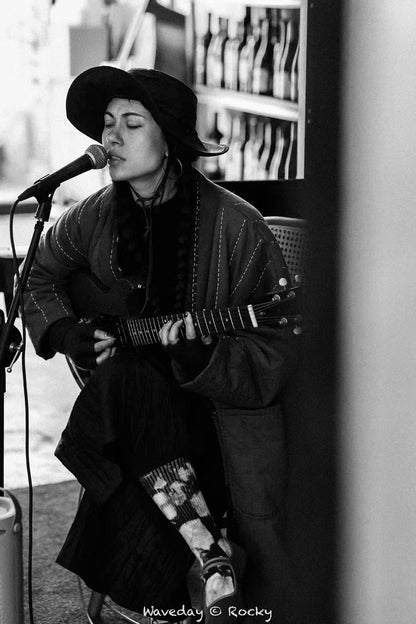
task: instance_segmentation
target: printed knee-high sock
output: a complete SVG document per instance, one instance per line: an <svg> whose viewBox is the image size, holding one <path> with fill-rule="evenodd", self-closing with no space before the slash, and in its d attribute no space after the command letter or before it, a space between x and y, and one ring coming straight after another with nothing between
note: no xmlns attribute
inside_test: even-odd
<svg viewBox="0 0 416 624"><path fill-rule="evenodd" d="M185 458L178 458L153 470L139 479L141 484L165 516L175 525L202 566L209 560L218 557L230 555L230 548L227 540L223 538L210 513L197 481L193 466Z"/></svg>

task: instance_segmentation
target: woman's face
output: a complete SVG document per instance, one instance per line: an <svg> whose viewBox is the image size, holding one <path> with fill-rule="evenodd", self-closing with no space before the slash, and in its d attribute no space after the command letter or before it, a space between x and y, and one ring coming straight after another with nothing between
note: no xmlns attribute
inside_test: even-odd
<svg viewBox="0 0 416 624"><path fill-rule="evenodd" d="M119 98L113 98L108 105L104 117L104 127L102 135L102 142L109 155L108 161L110 174L113 181L128 181L138 190L144 191L158 181L168 148L161 129L148 111L139 101Z"/></svg>

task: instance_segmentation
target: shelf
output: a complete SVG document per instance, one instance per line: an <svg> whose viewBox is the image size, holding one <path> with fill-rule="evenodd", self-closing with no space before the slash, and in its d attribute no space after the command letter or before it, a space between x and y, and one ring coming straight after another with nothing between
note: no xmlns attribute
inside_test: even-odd
<svg viewBox="0 0 416 624"><path fill-rule="evenodd" d="M246 2L242 2L242 0L221 0L221 3L216 0L204 0L204 8L215 13L220 13L232 11L236 9L240 9L242 6L275 8L282 9L300 9L301 7L302 0L247 0Z"/></svg>
<svg viewBox="0 0 416 624"><path fill-rule="evenodd" d="M195 89L200 103L210 105L217 106L256 115L296 122L299 118L299 111L297 103L281 100L268 96L263 96L223 89L218 89L197 85Z"/></svg>

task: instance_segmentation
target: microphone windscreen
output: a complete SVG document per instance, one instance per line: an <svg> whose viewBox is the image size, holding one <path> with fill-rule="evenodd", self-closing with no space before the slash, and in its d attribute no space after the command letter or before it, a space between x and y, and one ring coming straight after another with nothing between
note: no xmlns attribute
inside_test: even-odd
<svg viewBox="0 0 416 624"><path fill-rule="evenodd" d="M107 163L108 157L107 153L105 149L102 145L96 144L92 144L84 151L90 158L93 164L93 168L100 169L104 167Z"/></svg>

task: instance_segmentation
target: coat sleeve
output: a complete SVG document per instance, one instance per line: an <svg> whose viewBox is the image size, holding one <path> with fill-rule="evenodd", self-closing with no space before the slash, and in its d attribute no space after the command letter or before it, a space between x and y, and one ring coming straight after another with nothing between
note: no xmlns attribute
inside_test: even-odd
<svg viewBox="0 0 416 624"><path fill-rule="evenodd" d="M296 366L298 350L297 337L289 326L283 328L264 326L260 328L235 331L221 337L206 368L195 379L187 379L179 367L174 364L174 372L182 387L190 391L206 396L223 405L244 408L261 408L275 403L284 384ZM223 250L228 259L228 277L227 281L228 297L227 306L239 306L255 301L271 291L286 289L290 284L290 277L279 247L262 218L245 224L245 231L229 237L228 250Z"/></svg>
<svg viewBox="0 0 416 624"><path fill-rule="evenodd" d="M25 317L29 333L37 354L46 359L53 356L54 352L50 347L46 338L47 329L57 320L67 317L77 318L67 292L67 284L70 273L78 268L88 265L82 237L82 216L84 201L68 209L48 231L42 236L29 276L24 295Z"/></svg>

